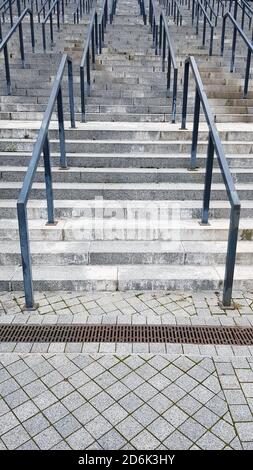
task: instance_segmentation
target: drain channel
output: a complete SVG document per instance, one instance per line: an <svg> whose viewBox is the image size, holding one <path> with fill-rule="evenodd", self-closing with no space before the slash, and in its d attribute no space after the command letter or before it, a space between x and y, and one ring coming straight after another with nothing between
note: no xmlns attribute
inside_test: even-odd
<svg viewBox="0 0 253 470"><path fill-rule="evenodd" d="M253 329L252 327L194 326L156 325L96 325L92 324L86 325L63 325L18 325L14 325L0 325L0 341L3 342L117 342L136 343L140 342L147 343L172 343L238 345L253 345Z"/></svg>

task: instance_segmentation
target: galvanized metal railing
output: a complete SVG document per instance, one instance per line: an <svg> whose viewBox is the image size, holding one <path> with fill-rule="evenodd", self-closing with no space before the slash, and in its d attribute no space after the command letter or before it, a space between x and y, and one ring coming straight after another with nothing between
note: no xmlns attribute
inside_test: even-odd
<svg viewBox="0 0 253 470"><path fill-rule="evenodd" d="M26 308L33 309L34 305L32 268L27 211L27 205L37 169L42 152L43 152L45 176L46 192L48 224L51 225L55 224L53 190L49 138L49 127L55 104L57 101L58 122L60 146L60 168L67 169L67 161L65 145L64 116L63 110L62 87L62 81L64 74L66 63L68 67L68 77L69 99L71 127L75 127L74 95L73 86L73 77L72 62L71 58L64 54L61 60L53 85L52 89L33 151L19 196L17 203L17 209L19 232L23 274Z"/></svg>
<svg viewBox="0 0 253 470"><path fill-rule="evenodd" d="M12 27L13 25L13 13L12 4L13 4L15 0L5 0L0 7L0 11L4 22L5 20L5 13L9 11L10 21Z"/></svg>
<svg viewBox="0 0 253 470"><path fill-rule="evenodd" d="M100 17L98 22L98 15L96 9L94 8L91 15L89 27L85 43L80 66L80 76L81 98L81 118L82 122L85 122L86 109L85 102L85 95L90 96L91 79L90 68L90 51L91 53L91 60L93 69L95 69L96 59L96 53L101 53L104 42L104 35L108 20L108 0L104 0L101 11ZM86 69L86 84L85 81L85 67ZM112 6L111 12L114 11Z"/></svg>
<svg viewBox="0 0 253 470"><path fill-rule="evenodd" d="M180 7L180 2L179 2L176 0L170 0L166 2L166 14L169 16L173 17L173 19L176 24L181 26L183 18Z"/></svg>
<svg viewBox="0 0 253 470"><path fill-rule="evenodd" d="M236 55L236 51L237 33L239 34L247 48L247 55L245 75L244 82L244 97L247 97L249 82L250 74L251 58L253 50L253 42L249 40L244 32L235 19L231 14L232 13L227 12L223 18L222 32L221 41L221 57L224 54L225 40L226 22L229 21L233 24L233 31L232 48L231 52L230 71L231 73L234 72L235 59Z"/></svg>
<svg viewBox="0 0 253 470"><path fill-rule="evenodd" d="M28 14L30 18L31 40L32 50L34 53L35 45L35 40L34 29L33 16L32 11L27 7L20 15L16 22L8 32L5 37L0 44L0 52L4 51L5 70L6 76L7 90L7 94L11 96L11 85L10 66L9 62L8 43L18 28L19 30L19 38L20 52L22 64L23 69L25 66L25 57L24 44L22 28L22 23L25 18Z"/></svg>
<svg viewBox="0 0 253 470"><path fill-rule="evenodd" d="M46 51L46 28L47 22L49 19L50 25L50 31L51 49L54 45L54 28L53 17L55 13L56 8L57 28L58 32L60 29L60 8L61 10L62 21L64 24L64 0L54 0L54 1L47 13L41 24L42 24L42 32L43 50Z"/></svg>
<svg viewBox="0 0 253 470"><path fill-rule="evenodd" d="M144 25L146 25L147 19L147 17L145 7L145 1L143 0L138 0L138 1L140 8L140 14L143 18Z"/></svg>
<svg viewBox="0 0 253 470"><path fill-rule="evenodd" d="M237 19L238 11L239 7L241 10L241 28L244 29L245 23L245 16L247 16L248 20L248 28L251 29L253 14L253 10L250 6L247 1L243 0L238 0L240 1L235 2L234 7L234 11L233 15L235 19Z"/></svg>
<svg viewBox="0 0 253 470"><path fill-rule="evenodd" d="M159 18L155 7L154 0L149 0L149 22L152 34L153 40L153 47L155 50L155 54L158 55L158 46L159 26Z"/></svg>
<svg viewBox="0 0 253 470"><path fill-rule="evenodd" d="M192 137L190 168L195 169L197 165L197 154L198 136L200 112L200 106L201 104L209 131L204 190L203 199L202 219L201 223L205 225L208 224L213 167L214 153L216 154L229 201L231 206L229 231L225 269L223 293L223 306L230 306L231 303L237 243L240 214L240 202L222 145L218 132L215 125L213 116L194 57L190 56L185 60L183 94L182 117L182 129L186 129L188 92L189 82L189 74L191 69L195 84L196 89L195 96L194 117Z"/></svg>
<svg viewBox="0 0 253 470"><path fill-rule="evenodd" d="M162 55L162 68L165 72L166 50L167 48L167 96L169 96L171 92L171 70L173 66L173 75L172 98L172 123L175 123L176 119L177 93L178 72L178 68L175 55L174 48L170 34L168 25L163 9L160 14L159 42L159 50Z"/></svg>
<svg viewBox="0 0 253 470"><path fill-rule="evenodd" d="M38 15L38 21L40 24L41 16L43 13L43 17L44 19L46 15L46 11L48 11L51 7L51 0L45 0L42 4L40 9L39 9L37 13Z"/></svg>
<svg viewBox="0 0 253 470"><path fill-rule="evenodd" d="M203 15L203 25L202 42L202 46L205 46L206 38L206 27L208 23L210 30L209 52L210 57L212 55L213 49L213 43L214 29L215 25L211 20L200 0L193 0L192 17L192 25L194 25L194 21L196 18L196 35L198 35L199 31L199 25L200 13L204 14Z"/></svg>
<svg viewBox="0 0 253 470"><path fill-rule="evenodd" d="M83 17L83 15L86 15L90 13L93 4L93 0L78 0L76 6L75 10L74 8L73 16L74 24L79 24L79 22Z"/></svg>

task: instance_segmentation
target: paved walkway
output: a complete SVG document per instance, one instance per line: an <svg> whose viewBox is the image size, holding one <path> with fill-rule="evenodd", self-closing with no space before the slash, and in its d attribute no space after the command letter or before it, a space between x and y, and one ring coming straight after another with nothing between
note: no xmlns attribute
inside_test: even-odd
<svg viewBox="0 0 253 470"><path fill-rule="evenodd" d="M163 449L253 449L253 346L206 346L171 344L142 344L20 343L0 343L0 449ZM24 300L21 293L0 293L0 323L15 323L104 323L109 322L203 324L253 325L253 293L235 292L234 299L237 309L224 311L218 305L218 294L213 292L201 293L150 292L104 293L43 293L36 296L39 306L37 311L30 313L21 310Z"/></svg>

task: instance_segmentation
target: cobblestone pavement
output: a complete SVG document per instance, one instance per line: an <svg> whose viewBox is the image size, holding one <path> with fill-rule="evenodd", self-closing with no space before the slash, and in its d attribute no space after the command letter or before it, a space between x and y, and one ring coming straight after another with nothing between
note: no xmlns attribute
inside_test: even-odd
<svg viewBox="0 0 253 470"><path fill-rule="evenodd" d="M22 355L6 353L1 355L0 388L2 398L0 404L0 448L19 449L187 449L253 449L253 358L214 359L194 356L164 355L130 355L44 354L26 354Z"/></svg>
<svg viewBox="0 0 253 470"><path fill-rule="evenodd" d="M0 343L0 449L173 449L253 449L253 346L224 346L180 344L48 343ZM0 323L151 323L229 325L253 326L253 294L248 292L234 292L235 309L225 311L218 306L219 294L215 292L190 293L166 292L118 292L114 293L94 292L56 292L35 294L40 307L34 312L23 311L24 298L21 292L1 292L0 297Z"/></svg>

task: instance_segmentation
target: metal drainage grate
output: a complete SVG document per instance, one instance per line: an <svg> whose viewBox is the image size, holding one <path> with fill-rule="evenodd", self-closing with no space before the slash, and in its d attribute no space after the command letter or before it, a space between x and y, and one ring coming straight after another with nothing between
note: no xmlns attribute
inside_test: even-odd
<svg viewBox="0 0 253 470"><path fill-rule="evenodd" d="M16 325L0 325L0 341L5 342L123 342L130 343L134 342L153 343L177 343L235 345L253 345L253 328L246 327L200 326L147 325L76 325Z"/></svg>

